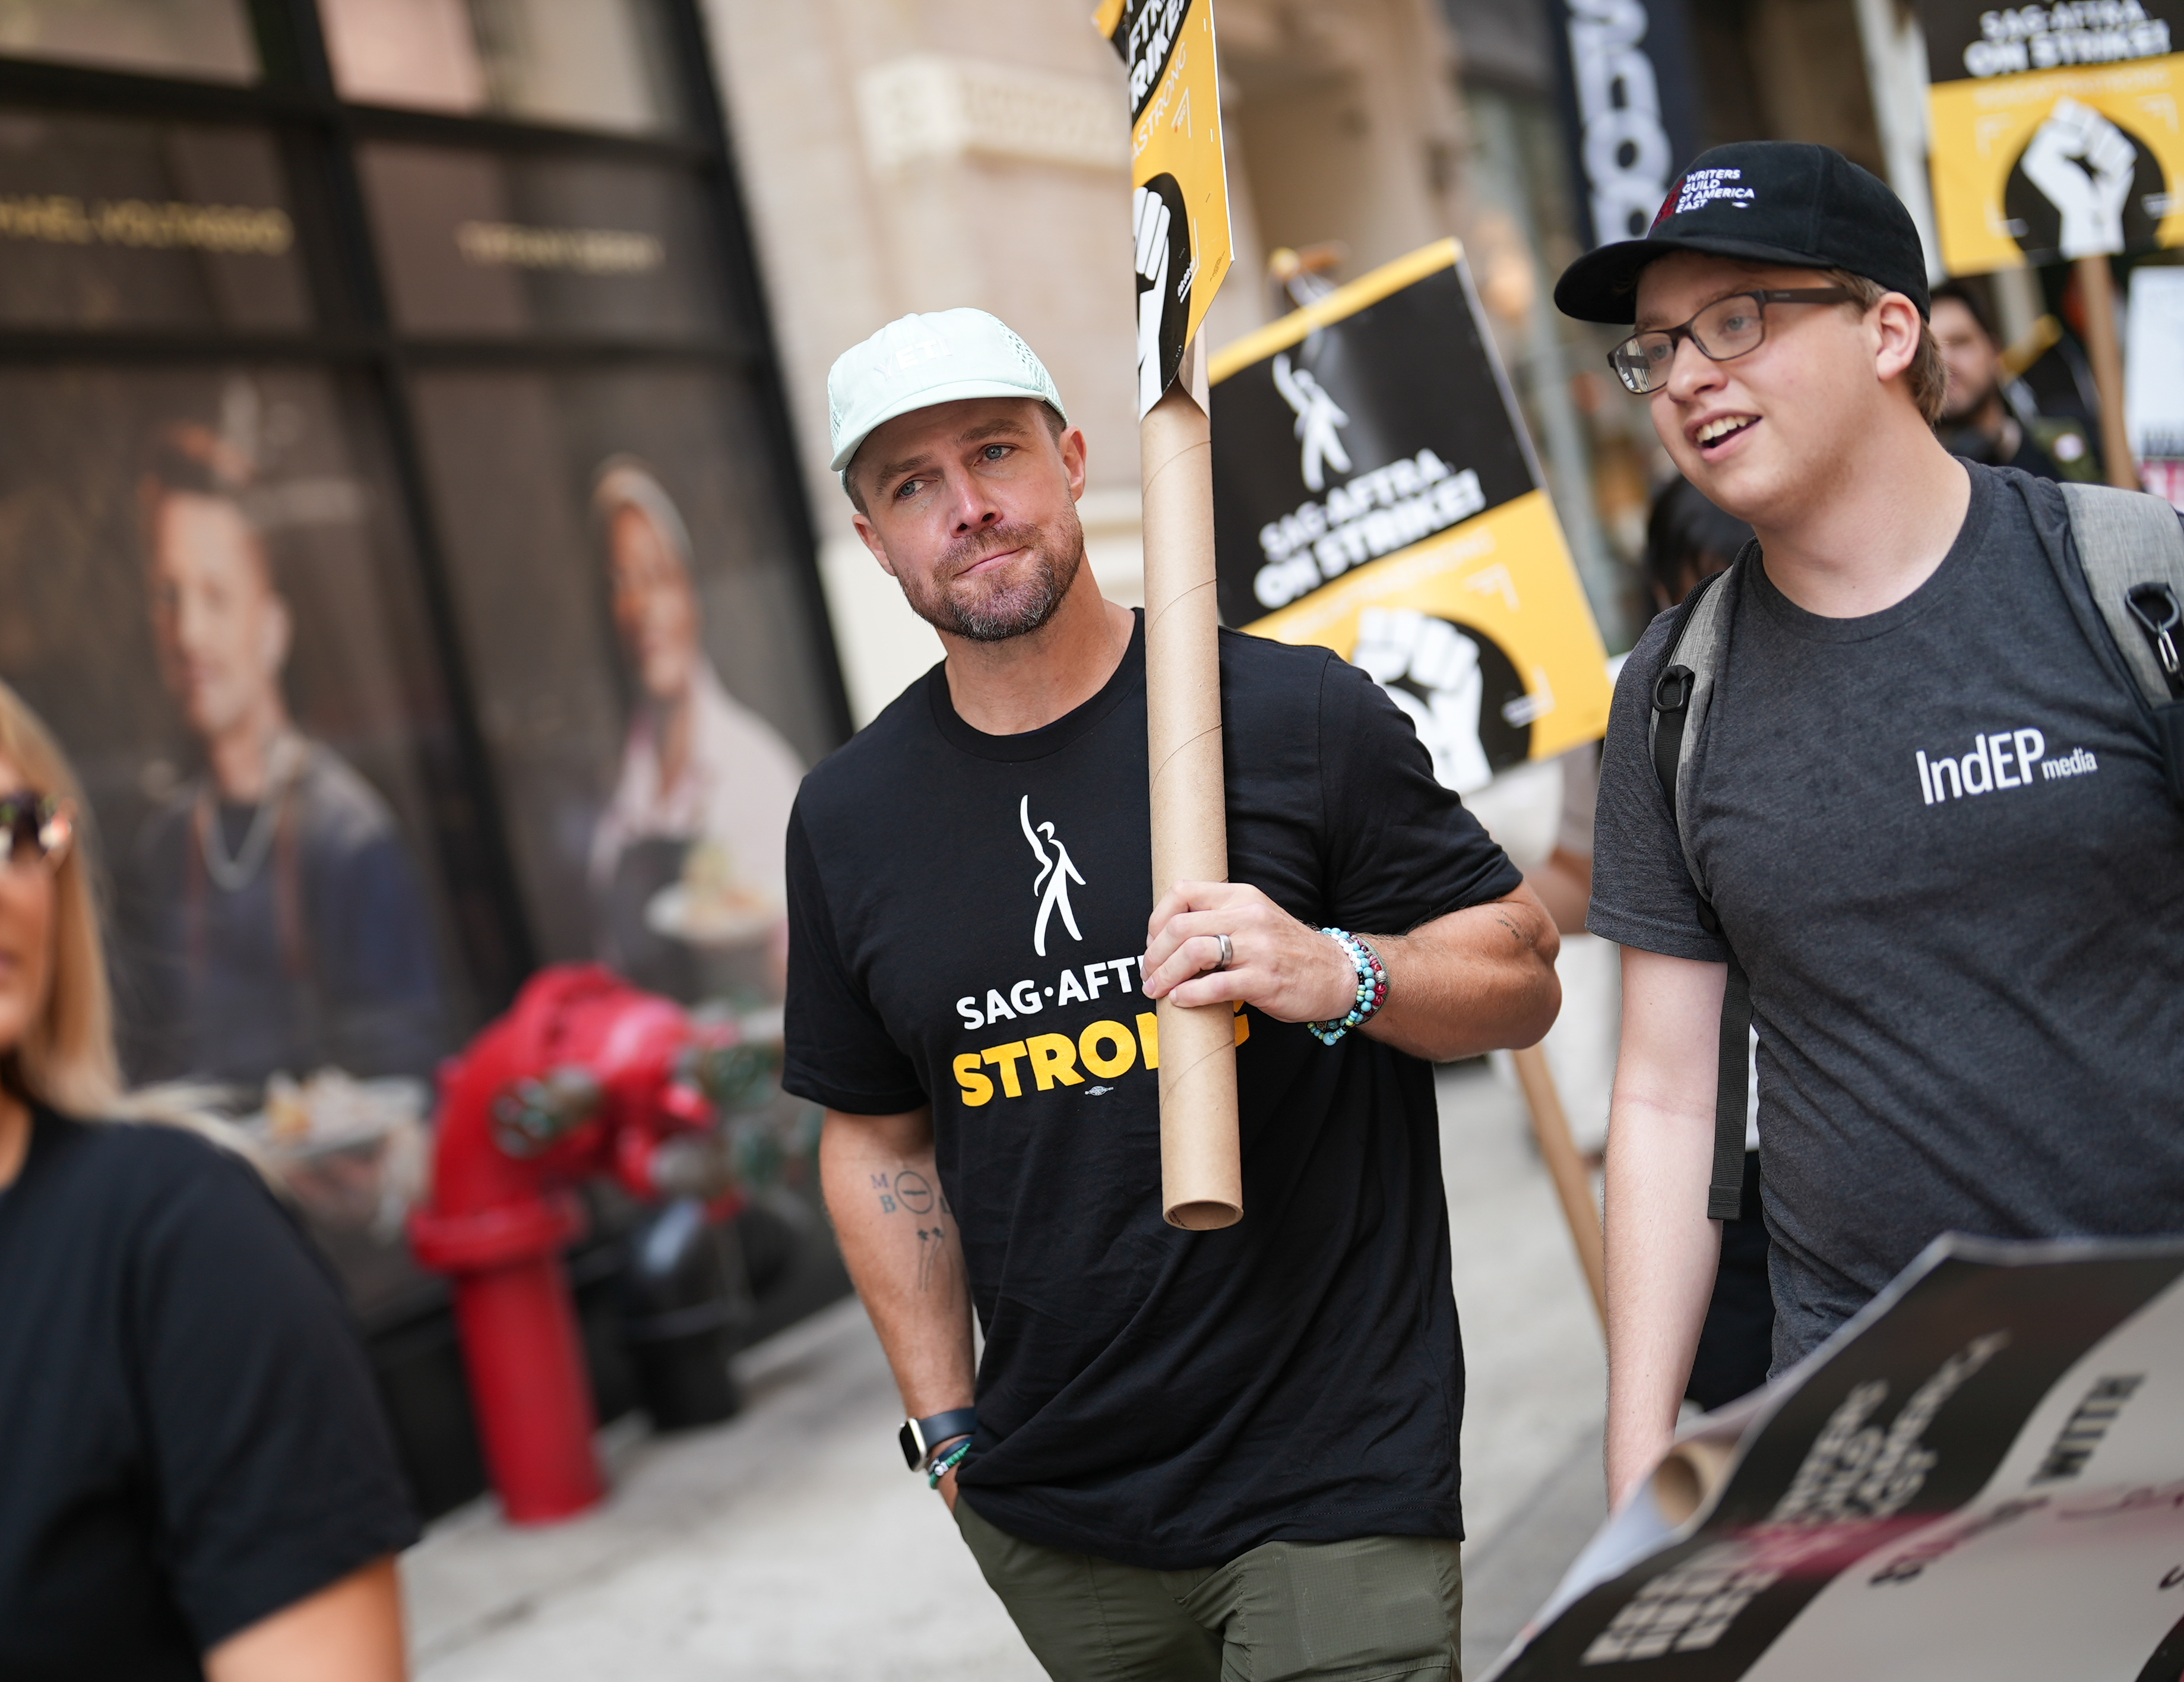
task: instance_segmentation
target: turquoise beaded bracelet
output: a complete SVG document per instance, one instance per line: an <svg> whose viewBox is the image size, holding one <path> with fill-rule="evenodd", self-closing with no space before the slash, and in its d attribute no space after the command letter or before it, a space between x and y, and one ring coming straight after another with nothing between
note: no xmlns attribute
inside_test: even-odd
<svg viewBox="0 0 2184 1682"><path fill-rule="evenodd" d="M956 1468L967 1455L972 1445L972 1439L967 1436L945 1453L932 1462L928 1475L928 1488L936 1489L946 1474Z"/></svg>
<svg viewBox="0 0 2184 1682"><path fill-rule="evenodd" d="M1355 1004L1344 1019L1306 1024L1310 1032L1323 1044L1333 1047L1347 1031L1368 1021L1384 1004L1388 991L1388 975L1378 953L1362 938L1341 929L1328 927L1320 931L1339 943L1357 972L1357 986Z"/></svg>

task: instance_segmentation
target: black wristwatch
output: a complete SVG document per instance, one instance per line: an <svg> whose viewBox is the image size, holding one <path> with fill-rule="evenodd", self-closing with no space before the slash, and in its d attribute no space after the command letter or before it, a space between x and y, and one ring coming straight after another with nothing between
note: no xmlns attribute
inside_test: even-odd
<svg viewBox="0 0 2184 1682"><path fill-rule="evenodd" d="M934 1445L976 1432L977 1418L975 1408L962 1408L938 1414L922 1419L905 1419L899 1433L899 1441L908 1467L914 1472L922 1470L931 1456Z"/></svg>

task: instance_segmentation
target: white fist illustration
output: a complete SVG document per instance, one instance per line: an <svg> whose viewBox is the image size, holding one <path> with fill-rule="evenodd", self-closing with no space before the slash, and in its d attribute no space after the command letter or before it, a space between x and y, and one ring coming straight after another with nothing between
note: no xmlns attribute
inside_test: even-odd
<svg viewBox="0 0 2184 1682"><path fill-rule="evenodd" d="M1415 610L1367 608L1360 614L1359 639L1351 659L1384 687L1390 698L1410 717L1431 758L1436 780L1459 794L1470 793L1491 781L1492 773L1479 731L1484 682L1475 644L1447 622ZM1394 685L1405 677L1428 692L1425 699Z"/></svg>
<svg viewBox="0 0 2184 1682"><path fill-rule="evenodd" d="M2056 207L2061 216L2060 249L2065 258L2114 254L2124 249L2122 213L2135 176L2136 150L2131 140L2100 112L2067 96L2059 99L2026 148L2022 161L2026 176Z"/></svg>
<svg viewBox="0 0 2184 1682"><path fill-rule="evenodd" d="M1171 212L1159 193L1142 186L1134 194L1136 273L1152 282L1138 294L1138 344L1139 411L1141 418L1160 398L1162 390L1160 343L1168 277Z"/></svg>

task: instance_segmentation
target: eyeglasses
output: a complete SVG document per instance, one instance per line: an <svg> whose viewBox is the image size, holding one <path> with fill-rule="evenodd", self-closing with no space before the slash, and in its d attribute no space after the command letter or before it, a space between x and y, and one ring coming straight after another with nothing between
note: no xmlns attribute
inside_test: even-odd
<svg viewBox="0 0 2184 1682"><path fill-rule="evenodd" d="M68 850L73 834L73 817L66 802L34 790L24 789L0 796L0 864L25 863L58 864Z"/></svg>
<svg viewBox="0 0 2184 1682"><path fill-rule="evenodd" d="M1773 303L1827 304L1850 301L1852 295L1843 287L1758 290L1732 294L1712 302L1683 325L1637 332L1608 353L1607 361L1626 388L1635 394L1648 394L1666 386L1679 342L1687 337L1707 358L1719 363L1741 357L1759 347L1765 337L1765 305Z"/></svg>

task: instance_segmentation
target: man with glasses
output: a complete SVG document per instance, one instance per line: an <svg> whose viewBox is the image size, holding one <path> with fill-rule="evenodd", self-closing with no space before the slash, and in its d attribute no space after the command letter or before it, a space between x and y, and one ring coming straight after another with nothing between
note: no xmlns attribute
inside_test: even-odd
<svg viewBox="0 0 2184 1682"><path fill-rule="evenodd" d="M2087 595L2060 490L2020 472L1953 459L1930 429L1946 392L1919 240L1908 214L1880 181L1824 147L1757 142L1711 150L1675 183L1647 236L1588 253L1562 276L1556 301L1570 316L1637 328L1609 359L1685 478L1758 538L1716 585L1730 629L1673 813L1656 771L1649 729L1678 617L1663 614L1621 673L1602 771L1591 930L1624 945L1624 1018L1608 1146L1609 1484L1619 1497L1669 1445L1722 1238L1708 1214L1721 1017L1732 955L1747 979L1758 1041L1759 1128L1779 1372L1816 1347L1944 1230L2014 1238L2162 1232L2184 1227L2184 1129L2176 1125L2184 988L2175 984L2184 920L2184 815L2166 792L2160 747Z"/></svg>

